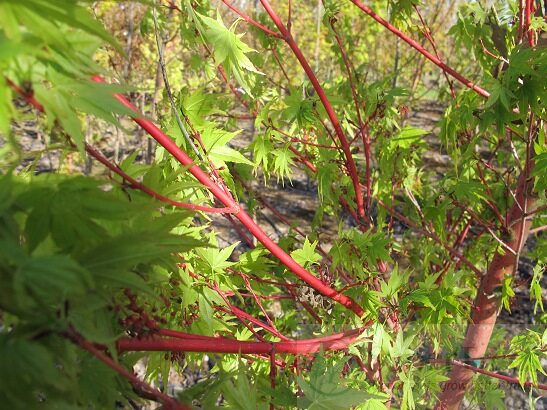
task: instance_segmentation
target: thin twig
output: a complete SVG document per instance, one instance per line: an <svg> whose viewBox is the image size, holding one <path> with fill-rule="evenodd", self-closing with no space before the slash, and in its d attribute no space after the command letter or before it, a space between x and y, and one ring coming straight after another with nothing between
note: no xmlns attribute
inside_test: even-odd
<svg viewBox="0 0 547 410"><path fill-rule="evenodd" d="M160 38L156 9L156 4L154 4L153 11L154 28L159 60L165 87L172 111L176 119L177 124L189 145L199 159L203 161L203 157L194 143L189 133L181 119L176 106L174 100L169 82L164 58L163 49Z"/></svg>
<svg viewBox="0 0 547 410"><path fill-rule="evenodd" d="M70 329L68 333L68 338L101 361L130 382L138 392L140 392L145 396L151 397L163 403L166 410L190 410L190 407L178 402L171 397L147 384L114 360L96 347L73 329Z"/></svg>
<svg viewBox="0 0 547 410"><path fill-rule="evenodd" d="M276 32L272 31L272 30L256 21L242 11L235 7L230 2L226 0L221 0L225 5L237 14L244 20L250 24L258 28L267 34L273 37L278 38L282 38L282 35Z"/></svg>

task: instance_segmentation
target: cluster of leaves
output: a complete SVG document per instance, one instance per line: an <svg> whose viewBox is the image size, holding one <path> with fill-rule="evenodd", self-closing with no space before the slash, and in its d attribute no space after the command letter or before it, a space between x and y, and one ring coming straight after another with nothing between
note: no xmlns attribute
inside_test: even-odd
<svg viewBox="0 0 547 410"><path fill-rule="evenodd" d="M45 405L51 408L65 404L108 407L135 397L128 384L113 371L73 344L67 336L76 331L90 341L114 348L116 340L126 331L118 321L127 315L125 291L130 290L142 296L142 304L150 300L153 306L168 284L170 275L178 269L173 254L195 247L199 242L187 235L170 233L189 216L181 212L162 216L147 199L137 196L131 198L121 189L105 186L103 182L84 177L40 176L29 179L5 174L0 180L0 194L2 205L0 209L1 230L0 273L1 282L0 301L2 327L0 347L0 377L2 385L2 402L13 408L33 408Z"/></svg>
<svg viewBox="0 0 547 410"><path fill-rule="evenodd" d="M128 114L129 110L121 105L112 95L113 92L125 91L122 87L110 85L98 85L90 80L89 76L98 74L104 71L92 58L100 44L105 41L122 51L112 37L90 13L82 3L65 0L32 0L23 2L15 1L5 1L0 4L0 43L2 54L0 69L6 78L21 85L29 84L47 112L48 130L58 121L77 147L82 151L84 138L78 112L84 112L113 123L118 124L114 114ZM13 91L5 80L0 81L0 131L10 136L10 120L18 114L13 105Z"/></svg>

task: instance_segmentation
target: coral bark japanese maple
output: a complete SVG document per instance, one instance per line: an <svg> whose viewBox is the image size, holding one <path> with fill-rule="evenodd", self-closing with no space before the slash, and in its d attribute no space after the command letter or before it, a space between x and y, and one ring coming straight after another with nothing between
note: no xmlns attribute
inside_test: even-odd
<svg viewBox="0 0 547 410"><path fill-rule="evenodd" d="M517 384L533 393L547 388L540 378L547 347L542 291L545 251L547 168L545 86L544 10L532 1L462 4L456 17L452 6L405 1L375 2L254 2L165 1L117 3L60 0L0 1L0 136L0 400L13 408L136 406L135 400L153 400L167 409L242 405L248 408L460 408L465 400L492 408L502 405L503 383ZM524 300L515 296L525 285L537 324L504 340L498 317ZM204 380L172 397L167 388L171 371L213 365ZM308 186L314 214L286 215L294 204L288 184ZM408 113L439 105L443 112L427 126ZM135 147L147 138L145 154L123 144L123 134L136 134ZM26 146L27 136L44 139L45 149L37 152ZM77 168L82 160L100 163L99 175ZM143 356L146 376L136 376L133 365ZM121 66L123 83L144 85L137 89L117 84L115 72ZM524 264L532 266L525 280L519 275ZM49 159L50 169L44 169L41 160Z"/></svg>

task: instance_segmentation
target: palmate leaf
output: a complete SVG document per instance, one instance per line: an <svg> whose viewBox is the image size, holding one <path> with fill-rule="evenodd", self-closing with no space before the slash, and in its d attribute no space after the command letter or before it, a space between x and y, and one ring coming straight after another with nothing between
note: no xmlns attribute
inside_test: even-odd
<svg viewBox="0 0 547 410"><path fill-rule="evenodd" d="M252 96L250 92L250 85L246 79L245 72L251 72L261 74L256 68L247 56L248 53L255 51L240 40L243 35L234 33L237 22L229 29L224 25L219 13L216 20L206 16L197 14L206 27L204 35L214 48L214 56L216 64L224 64L228 72L234 75L239 84Z"/></svg>
<svg viewBox="0 0 547 410"><path fill-rule="evenodd" d="M516 336L511 341L511 352L515 352L517 356L509 366L509 368L518 368L518 378L521 386L524 386L524 382L529 380L536 386L538 382L538 372L547 375L541 363L541 358L547 357L547 355L543 349L547 340L545 340L546 332L542 336L533 330L529 330L524 333Z"/></svg>
<svg viewBox="0 0 547 410"><path fill-rule="evenodd" d="M70 300L70 308L68 314L68 319L75 330L87 339L96 343L105 344L112 348L114 343L122 334L118 327L117 319L110 306L111 302L97 291L86 293L85 297ZM126 287L135 289L134 283L128 283Z"/></svg>
<svg viewBox="0 0 547 410"><path fill-rule="evenodd" d="M319 241L316 241L310 243L307 237L306 237L302 248L291 252L291 256L300 264L306 268L321 261L322 260L322 256L318 254L315 250Z"/></svg>
<svg viewBox="0 0 547 410"><path fill-rule="evenodd" d="M114 93L120 93L128 90L128 88L113 84L107 84L97 83L86 79L82 80L76 80L51 68L47 70L47 77L52 85L48 86L41 84L35 84L35 96L43 104L50 127L57 121L72 138L79 150L83 153L83 136L81 122L77 112L81 111L102 119L120 127L115 114L128 116L135 115L134 111L124 106L114 97Z"/></svg>
<svg viewBox="0 0 547 410"><path fill-rule="evenodd" d="M413 354L414 350L410 349L409 346L413 343L414 336L409 336L405 338L402 331L397 334L397 336L392 346L390 349L390 353L391 357L396 358L400 358L400 360L404 360Z"/></svg>
<svg viewBox="0 0 547 410"><path fill-rule="evenodd" d="M48 123L50 130L57 119L65 131L69 134L80 151L83 152L83 141L84 139L80 120L76 113L70 105L68 97L61 92L55 90L47 89L43 84L36 84L34 87L36 98L42 103L47 116Z"/></svg>
<svg viewBox="0 0 547 410"><path fill-rule="evenodd" d="M428 134L429 132L425 130L419 128L409 127L405 127L395 136L389 140L391 149L398 148L407 149L416 144L423 144L423 140L422 136Z"/></svg>
<svg viewBox="0 0 547 410"><path fill-rule="evenodd" d="M119 125L115 115L135 116L135 111L129 108L124 105L114 97L114 93L122 93L131 91L130 87L117 84L99 83L89 80L76 81L61 77L57 84L62 83L64 90L72 96L71 101L75 108L116 125Z"/></svg>
<svg viewBox="0 0 547 410"><path fill-rule="evenodd" d="M291 88L290 94L283 100L287 107L283 111L283 117L289 121L296 121L300 128L305 128L314 125L317 121L316 117L313 110L315 104L312 99L304 97L302 91L295 88Z"/></svg>
<svg viewBox="0 0 547 410"><path fill-rule="evenodd" d="M431 301L429 294L431 290L423 289L415 289L410 292L401 302L402 305L406 305L407 302L414 302L420 305L424 306L433 310L435 310L435 307Z"/></svg>
<svg viewBox="0 0 547 410"><path fill-rule="evenodd" d="M285 385L278 384L273 389L269 384L261 383L265 379L259 379L257 384L259 384L260 391L265 395L271 397L271 401L276 406L280 408L289 409L297 408L299 399L292 389L289 388Z"/></svg>
<svg viewBox="0 0 547 410"><path fill-rule="evenodd" d="M332 187L334 180L337 184L339 183L336 164L332 163L327 163L322 166L318 168L317 176L318 186L318 193L323 202L327 202L334 201L335 197Z"/></svg>
<svg viewBox="0 0 547 410"><path fill-rule="evenodd" d="M371 332L373 336L372 341L372 348L370 352L372 360L376 360L382 351L388 351L390 347L391 340L391 336L386 332L382 324L377 322L373 326L371 329Z"/></svg>
<svg viewBox="0 0 547 410"><path fill-rule="evenodd" d="M538 380L537 375L538 371L547 376L547 374L543 368L538 353L533 351L528 351L524 352L520 352L517 357L509 366L509 368L513 368L518 367L518 378L521 385L523 386L526 380L530 379L533 384L537 386Z"/></svg>
<svg viewBox="0 0 547 410"><path fill-rule="evenodd" d="M98 408L115 408L117 403L122 403L126 401L127 397L136 396L132 390L120 381L120 377L108 366L87 354L81 361L80 366L78 389L78 398L80 403L88 403L91 408L93 403Z"/></svg>
<svg viewBox="0 0 547 410"><path fill-rule="evenodd" d="M16 198L16 204L28 213L25 229L28 249L31 251L50 235L61 249L76 249L85 243L102 240L108 234L105 226L97 221L119 221L128 220L128 215L137 215L153 209L150 205L131 203L116 190L106 192L100 188L101 181L81 177L63 178L52 175L44 175L33 179L28 188Z"/></svg>
<svg viewBox="0 0 547 410"><path fill-rule="evenodd" d="M265 181L270 172L270 165L272 161L272 154L271 154L274 149L274 147L267 134L263 134L257 136L253 141L251 145L254 155L255 165L255 171L261 165L264 175Z"/></svg>
<svg viewBox="0 0 547 410"><path fill-rule="evenodd" d="M18 301L21 306L28 306L33 300L41 304L58 304L63 302L69 297L73 298L85 295L87 289L93 285L92 277L88 272L67 255L49 255L47 256L36 256L29 258L21 265L15 273L13 279L13 288L17 296Z"/></svg>
<svg viewBox="0 0 547 410"><path fill-rule="evenodd" d="M342 359L333 365L327 364L325 359L321 356L317 356L311 369L309 382L305 380L303 376L298 376L297 381L304 394L304 396L298 400L298 407L306 409L345 410L365 401L372 398L379 398L379 397L361 390L352 389L345 386L340 376L347 359Z"/></svg>
<svg viewBox="0 0 547 410"><path fill-rule="evenodd" d="M63 24L76 29L83 30L109 43L123 53L123 50L116 41L102 26L98 21L94 19L87 9L77 3L89 3L92 1L56 0L27 0L23 1L15 0L3 0L4 3L8 3L13 9L14 15L30 17L31 15L35 15L35 19L26 22L39 20L46 21L56 25ZM43 36L45 33L41 31L41 27L34 24L27 24L28 30L36 30L37 36ZM57 40L59 41L64 37L62 36Z"/></svg>
<svg viewBox="0 0 547 410"><path fill-rule="evenodd" d="M123 233L114 237L106 239L96 246L78 256L79 263L95 275L99 275L105 278L110 277L113 282L122 279L119 275L140 263L147 263L167 258L174 252L183 252L203 244L195 239L185 236L170 234L168 230L162 229L154 229L154 220L151 220L146 228ZM160 220L156 221L161 224Z"/></svg>
<svg viewBox="0 0 547 410"><path fill-rule="evenodd" d="M160 217L155 217L155 203L148 198L143 202L136 199L129 202L127 196L115 189L109 192L101 190L100 182L82 177L72 178L49 176L35 178L31 183L18 188L27 188L17 196L15 203L18 208L28 213L24 229L28 251L33 252L49 235L60 249L71 252L78 266L72 266L58 256L50 256L51 260L43 260L43 268L38 264L38 273L44 273L44 269L62 268L37 279L45 292L55 289L55 283L45 286L40 280L56 280L58 284L66 283L66 291L77 293L70 285L77 280L85 280L88 271L97 283L118 287L132 287L146 290L143 279L131 271L136 265L168 260L173 252L184 252L203 243L192 238L188 235L176 235L170 232L189 216L187 212L178 212ZM36 270L36 263L32 263L20 273L21 280ZM56 276L77 272L74 277L60 278ZM52 291L53 295L61 296Z"/></svg>
<svg viewBox="0 0 547 410"><path fill-rule="evenodd" d="M196 127L201 127L207 124L207 120L205 119L208 115L215 114L221 114L225 113L217 107L219 95L208 92L206 94L205 89L201 88L194 91L190 94L183 95L180 100L183 111L187 116L192 124Z"/></svg>
<svg viewBox="0 0 547 410"><path fill-rule="evenodd" d="M532 174L535 178L535 182L534 187L535 191L541 193L547 191L547 152L543 152L535 157L535 165Z"/></svg>
<svg viewBox="0 0 547 410"><path fill-rule="evenodd" d="M239 131L233 132L229 132L216 128L213 123L207 123L206 126L201 129L201 136L206 151L210 159L214 162L217 167L221 167L225 166L225 162L241 163L253 166L254 164L246 158L238 151L226 145L241 132Z"/></svg>
<svg viewBox="0 0 547 410"><path fill-rule="evenodd" d="M389 279L387 283L382 280L381 285L382 296L389 299L396 295L401 288L408 283L409 273L404 272L400 273L397 265L395 265Z"/></svg>
<svg viewBox="0 0 547 410"><path fill-rule="evenodd" d="M264 402L259 404L259 398L257 395L257 390L253 385L246 372L246 366L240 362L237 377L226 381L222 386L222 392L231 407L241 410L246 410L267 409L268 405Z"/></svg>
<svg viewBox="0 0 547 410"><path fill-rule="evenodd" d="M210 272L211 274L217 272L217 273L222 271L226 268L234 265L236 262L227 261L235 248L240 242L237 242L223 249L211 248L200 248L196 250L201 259L200 264L205 272Z"/></svg>
<svg viewBox="0 0 547 410"><path fill-rule="evenodd" d="M371 268L377 265L378 260L386 261L390 260L390 256L387 247L389 240L382 232L374 233L366 232L362 233L355 229L353 229L348 233L348 237L352 240L353 245L359 249L362 255L366 255L367 260Z"/></svg>
<svg viewBox="0 0 547 410"><path fill-rule="evenodd" d="M14 69L21 73L21 62L33 68L25 72L23 78L13 78L14 81L31 80L36 98L44 107L50 129L57 121L72 138L79 150L83 153L83 137L81 123L76 110L88 113L118 125L114 114L128 114L132 112L114 98L112 93L122 91L118 85L113 88L105 84L97 85L87 79L91 74L103 71L91 58L103 41L107 41L120 52L124 52L113 38L82 4L89 1L57 0L31 0L25 1L7 0L0 3L0 22L4 32L0 31L0 38L6 36L8 41L1 41L5 65L2 70ZM0 89L0 110L3 118L11 118L12 114L5 98L5 84ZM7 132L6 126L2 120L0 126ZM30 55L30 60L21 60Z"/></svg>
<svg viewBox="0 0 547 410"><path fill-rule="evenodd" d="M415 409L415 402L414 398L413 389L415 385L414 374L414 368L412 367L406 371L401 371L403 372L398 373L399 377L403 384L403 392L402 403L401 410L411 410Z"/></svg>
<svg viewBox="0 0 547 410"><path fill-rule="evenodd" d="M59 392L70 386L66 379L62 377L62 373L56 369L56 361L51 352L42 344L29 341L7 334L0 334L0 386L0 400L3 406L10 408L38 408L38 397L31 393L42 388L49 392Z"/></svg>
<svg viewBox="0 0 547 410"><path fill-rule="evenodd" d="M484 186L480 182L472 181L458 181L454 187L454 194L458 200L463 201L473 198L478 201L484 201L488 199Z"/></svg>
<svg viewBox="0 0 547 410"><path fill-rule="evenodd" d="M530 300L535 299L536 301L534 307L534 314L536 314L539 306L542 312L544 311L543 300L543 296L541 282L543 275L545 271L545 265L541 263L537 263L533 270L533 275L532 279L530 283Z"/></svg>
<svg viewBox="0 0 547 410"><path fill-rule="evenodd" d="M291 172L291 168L294 164L293 158L296 156L287 148L283 148L272 151L274 158L274 171L277 176L278 182L281 178L282 183L284 183L284 178L288 177L290 181Z"/></svg>
<svg viewBox="0 0 547 410"><path fill-rule="evenodd" d="M215 147L210 151L209 156L213 162L217 167L223 166L225 162L239 163L254 166L253 162L250 161L246 158L238 151L229 147L225 146L223 147Z"/></svg>
<svg viewBox="0 0 547 410"><path fill-rule="evenodd" d="M184 403L190 405L195 400L199 400L203 408L215 408L219 395L220 397L222 385L228 380L228 374L222 373L216 377L203 379L191 386L178 393L178 399Z"/></svg>
<svg viewBox="0 0 547 410"><path fill-rule="evenodd" d="M269 253L265 248L260 245L252 249L243 253L239 256L237 269L245 273L252 273L260 276L261 272L265 274L271 272L275 266L275 262L270 258L268 257Z"/></svg>
<svg viewBox="0 0 547 410"><path fill-rule="evenodd" d="M504 401L505 393L503 389L492 387L488 388L484 393L484 403L487 410L493 410L506 409Z"/></svg>
<svg viewBox="0 0 547 410"><path fill-rule="evenodd" d="M506 275L502 283L501 302L502 306L510 313L511 312L510 308L510 304L511 300L515 295L515 293L512 287L513 277L512 275Z"/></svg>

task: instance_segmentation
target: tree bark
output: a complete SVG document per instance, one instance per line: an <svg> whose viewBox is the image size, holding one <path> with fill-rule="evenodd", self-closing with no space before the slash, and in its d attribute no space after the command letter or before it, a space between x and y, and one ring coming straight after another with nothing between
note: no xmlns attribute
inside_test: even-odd
<svg viewBox="0 0 547 410"><path fill-rule="evenodd" d="M519 178L516 194L516 200L509 211L507 222L511 239L506 244L515 252L496 253L480 285L467 333L462 347L465 354L472 359L484 356L495 325L501 302L499 295L502 284L506 275L513 275L517 268L519 256L529 234L531 222L526 216L527 210L531 210L535 199L531 196L531 184L528 180L533 164L530 153L524 169ZM443 384L443 389L436 409L458 409L474 374L472 370L459 366L454 366L450 374L450 379Z"/></svg>

